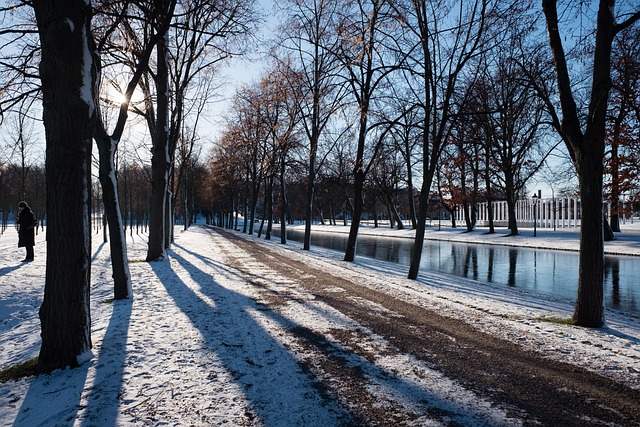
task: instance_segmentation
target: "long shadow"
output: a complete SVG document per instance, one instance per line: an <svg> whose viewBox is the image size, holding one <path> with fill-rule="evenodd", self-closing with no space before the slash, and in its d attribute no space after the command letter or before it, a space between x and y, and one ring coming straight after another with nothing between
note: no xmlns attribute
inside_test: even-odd
<svg viewBox="0 0 640 427"><path fill-rule="evenodd" d="M251 272L233 269L212 259L187 249L182 246L174 244L174 246L179 248L213 267L224 271L228 276L236 278L244 282L251 281L251 285L260 289L285 298L288 296L275 292L267 286L259 283L262 281L271 281L270 277L260 275L255 272ZM326 311L314 306L306 306L305 309L314 313L319 316L327 318L331 316ZM174 253L174 257L182 259L191 268L198 269L183 258ZM289 322L294 328L299 329L299 326ZM340 318L334 318L333 321L340 322ZM191 277L196 281L198 280L194 277ZM262 311L262 306L259 307ZM189 272L187 268L184 269Z"/></svg>
<svg viewBox="0 0 640 427"><path fill-rule="evenodd" d="M96 248L91 260L93 262L95 261L102 250L106 244L106 243L103 242Z"/></svg>
<svg viewBox="0 0 640 427"><path fill-rule="evenodd" d="M125 365L126 352L125 352L133 303L132 299L113 301L113 308L108 326L101 344L98 358L95 364L95 379L87 397L87 407L85 413L80 414L80 425L95 426L116 426L119 413L119 395L121 394Z"/></svg>
<svg viewBox="0 0 640 427"><path fill-rule="evenodd" d="M51 374L35 376L29 379L29 387L20 409L13 424L14 427L73 425L79 409L81 396L85 385L89 364L87 363L74 369L72 374L65 371L57 370ZM42 410L44 402L46 402L46 409Z"/></svg>
<svg viewBox="0 0 640 427"><path fill-rule="evenodd" d="M231 333L237 339L248 333L240 328L245 324L254 335L260 333L255 339L279 346L272 336L248 314L249 310L259 309L261 314L309 345L315 346L317 352L357 371L362 372L375 383L382 381L394 390L394 393L405 397L401 400L421 405L433 409L434 414L446 415L464 423L483 423L485 415L476 413L470 408L427 390L412 382L398 377L392 372L380 367L336 343L330 342L324 337L283 317L275 312L258 306L254 300L224 288L213 281L210 273L205 272L172 250L171 257L177 261L201 288L202 293L216 302L223 312L217 315L229 315L242 317L242 319L233 319L231 323L235 328ZM233 371L240 372L252 366L239 366L236 357L228 353L227 348L210 339L210 343ZM263 380L274 388L292 387L282 381L288 377L286 372L275 373L269 369L265 369ZM207 265L223 274L242 277L246 281L247 277L237 273L227 266L211 260L196 253L188 251ZM271 394L263 395L251 385L243 382L244 377L240 374L239 379L251 401L260 402L275 397ZM198 315L204 315L210 325L211 320L210 316L193 307L187 306L182 310L188 314L194 324L200 328ZM194 297L200 299L177 277L176 283L181 284L181 290L167 288L180 307L183 303L177 296L184 292L190 293ZM367 424L352 412L347 425ZM211 311L211 307L200 301L193 300L197 304L207 305L202 309ZM241 348L246 342L234 343L234 348ZM268 418L264 418L265 426L274 425ZM279 404L285 409L288 402L283 402ZM232 301L240 299L242 303L238 305ZM207 337L206 329L201 331ZM269 412L261 415L270 416ZM225 310L227 304L230 311ZM262 362L256 362L266 367ZM287 356L293 360L291 355Z"/></svg>
<svg viewBox="0 0 640 427"><path fill-rule="evenodd" d="M103 339L99 356L95 362L88 362L71 371L57 370L50 374L31 377L29 387L13 425L15 427L73 425L77 417L80 421L80 425L116 426L119 410L118 397L121 387L110 389L111 384L121 384L124 371L124 362L123 357L126 344L129 320L131 315L131 300L115 301L108 328ZM81 412L81 397L85 388L88 372L95 363L95 379L87 397L88 403L85 412ZM46 410L41 410L44 401L46 401Z"/></svg>
<svg viewBox="0 0 640 427"><path fill-rule="evenodd" d="M113 374L118 377L118 385L122 382L124 360L115 360L114 357L126 344L128 325L131 314L131 300L115 302L109 325L104 337L100 354L96 362L96 379L88 397L89 403L85 413L80 412L82 394L84 390L89 368L93 367L93 362L86 363L69 372L58 370L50 374L36 376L31 378L29 387L13 426L28 427L39 425L73 425L77 417L82 419L82 425L116 425L116 418L118 414L117 397L119 390L110 390L104 386L113 382ZM96 249L92 258L93 263L104 247L104 243ZM40 410L45 399L47 410ZM100 409L100 414L93 413L93 408ZM102 401L109 403L98 405Z"/></svg>
<svg viewBox="0 0 640 427"><path fill-rule="evenodd" d="M20 263L20 264L13 266L6 267L0 268L0 277L1 277L13 271L17 270L25 265L24 263Z"/></svg>
<svg viewBox="0 0 640 427"><path fill-rule="evenodd" d="M164 286L177 305L201 333L206 346L222 360L234 379L242 388L258 417L265 426L312 425L359 425L347 411L334 402L324 401L312 391L317 386L311 378L300 380L300 376L290 374L302 370L295 358L256 321L250 312L261 309L252 299L225 288L214 281L210 274L198 269L173 251L169 251L170 257L180 263L200 286L203 294L215 302L215 308L208 304L183 281L168 263L151 263L152 268L162 280ZM317 415L314 419L305 419L304 408L313 407ZM213 265L216 270L228 274L221 265ZM301 390L296 396L291 390Z"/></svg>
<svg viewBox="0 0 640 427"><path fill-rule="evenodd" d="M614 336L629 341L633 345L640 345L640 338L635 336L629 335L610 326L605 327L600 329L601 333Z"/></svg>

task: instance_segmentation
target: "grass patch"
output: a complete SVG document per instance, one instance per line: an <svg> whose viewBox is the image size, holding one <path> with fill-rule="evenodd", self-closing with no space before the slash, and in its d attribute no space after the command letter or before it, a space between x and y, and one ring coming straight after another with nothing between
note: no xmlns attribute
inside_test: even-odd
<svg viewBox="0 0 640 427"><path fill-rule="evenodd" d="M36 375L36 368L38 361L38 357L32 359L18 365L12 366L4 370L0 371L0 382L14 381L18 380L22 378Z"/></svg>
<svg viewBox="0 0 640 427"><path fill-rule="evenodd" d="M571 318L549 317L540 317L533 320L536 320L551 323L563 325L575 325L575 321Z"/></svg>

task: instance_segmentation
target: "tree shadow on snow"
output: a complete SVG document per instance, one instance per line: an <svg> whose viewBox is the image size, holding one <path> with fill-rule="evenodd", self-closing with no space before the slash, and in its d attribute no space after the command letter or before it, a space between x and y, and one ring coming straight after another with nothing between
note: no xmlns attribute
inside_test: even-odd
<svg viewBox="0 0 640 427"><path fill-rule="evenodd" d="M101 343L97 360L93 363L95 367L95 378L86 398L87 402L86 410L79 414L80 425L95 426L116 426L120 410L119 405L121 392L123 387L123 379L126 362L126 346L132 309L133 299L113 301L113 308L108 326L103 339Z"/></svg>
<svg viewBox="0 0 640 427"><path fill-rule="evenodd" d="M72 425L80 407L80 399L83 391L90 365L86 363L78 368L54 371L50 374L44 374L29 378L29 387L13 425L15 427Z"/></svg>
<svg viewBox="0 0 640 427"><path fill-rule="evenodd" d="M133 300L127 299L113 302L109 323L103 339L98 346L94 340L94 351L98 350L97 358L91 359L75 369L57 370L49 374L36 376L29 379L29 387L13 426L60 425L85 425L116 426L119 412L119 400L126 361L125 351ZM90 369L95 371L93 382L89 388L85 388ZM104 243L96 251L93 257L95 259L104 246ZM92 294L92 300L100 300L101 295Z"/></svg>
<svg viewBox="0 0 640 427"><path fill-rule="evenodd" d="M348 411L335 402L323 400L317 392L318 384L311 378L302 374L302 369L296 360L254 317L256 312L276 317L273 313L264 313L263 307L250 298L228 289L216 282L212 277L213 273L229 277L231 281L242 277L225 266L210 260L203 261L212 268L211 274L203 271L173 251L169 251L170 260L177 262L200 287L199 292L216 303L213 307L205 301L178 276L169 263L151 263L152 268L159 276L168 293L202 335L204 343L224 364L236 383L240 385L255 415L265 426L290 425L361 425ZM279 323L289 326L285 319L278 318Z"/></svg>
<svg viewBox="0 0 640 427"><path fill-rule="evenodd" d="M299 411L292 407L285 394L280 396L272 390L293 389L301 385L290 383L291 377L287 371L277 371L282 365L270 366L269 357L259 357L266 354L287 360L287 369L298 373L305 372L308 383L298 391L301 396L311 389L322 390L326 388L318 380L311 377L311 373L254 318L251 312L256 310L270 322L287 331L298 340L313 347L315 352L330 358L355 373L362 373L364 382L382 383L404 402L412 402L437 419L439 414L447 416L466 424L486 421L486 413L478 412L466 405L444 397L437 391L433 391L405 379L344 347L256 302L251 298L232 291L217 283L213 278L213 274L241 281L249 286L261 286L235 269L175 244L179 249L203 261L208 268L204 271L174 251L170 251L170 257L182 267L200 287L200 292L217 303L214 309L203 301L173 272L175 283L164 283L169 293L202 333L211 349L215 350L241 385L251 402L271 401L271 406L290 413L291 418L285 421L287 425L300 425ZM366 421L350 410L342 407L340 425L367 425ZM256 405L255 409L265 426L282 424L282 419L269 419L271 412ZM340 405L331 394L323 393L324 404ZM208 329L213 324L226 332L222 337ZM251 351L251 346L262 346L256 351ZM255 387L261 382L266 387ZM323 419L323 425L327 425L328 419ZM261 277L252 274L256 280ZM261 368L256 373L256 366ZM325 317L329 314L322 312ZM250 359L255 356L259 359Z"/></svg>

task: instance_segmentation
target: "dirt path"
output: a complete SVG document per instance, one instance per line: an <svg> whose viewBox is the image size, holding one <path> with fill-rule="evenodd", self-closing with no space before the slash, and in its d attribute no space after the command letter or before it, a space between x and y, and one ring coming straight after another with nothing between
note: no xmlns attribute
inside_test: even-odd
<svg viewBox="0 0 640 427"><path fill-rule="evenodd" d="M640 425L640 392L572 365L555 362L523 349L512 343L486 334L463 322L405 302L385 293L368 288L291 258L277 258L265 247L234 233L216 229L214 230L249 254L251 258L290 280L310 294L313 299L334 308L361 326L351 331L333 330L330 338L305 327L298 327L290 331L296 341L302 365L318 380L318 387L328 399L339 399L353 414L352 425L422 425L421 418L428 412L428 419L447 425L459 425L466 408L462 404L458 414L451 414L450 406L441 405L437 396L425 396L419 405L409 407L401 402L388 402L380 406L377 395L370 393L370 375L352 361L353 357L373 361L383 357L397 360L397 370L402 372L404 359L418 360L431 367L440 375L435 381L453 379L476 396L503 410L506 417L494 424L562 426L608 425L632 426ZM279 311L290 302L291 295L266 286L257 274L238 260L229 260L260 290L261 302L267 310ZM391 345L381 349L371 343L380 338ZM480 424L493 425L492 420L477 420ZM468 422L476 423L471 416Z"/></svg>

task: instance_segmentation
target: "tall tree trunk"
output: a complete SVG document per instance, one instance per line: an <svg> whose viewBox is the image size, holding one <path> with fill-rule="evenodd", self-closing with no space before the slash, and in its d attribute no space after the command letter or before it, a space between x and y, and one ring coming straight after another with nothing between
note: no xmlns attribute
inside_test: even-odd
<svg viewBox="0 0 640 427"><path fill-rule="evenodd" d="M619 129L620 125L617 117L615 125L613 139L611 146L611 184L610 207L610 225L612 232L620 232L620 178L619 163L620 161L618 152L619 140Z"/></svg>
<svg viewBox="0 0 640 427"><path fill-rule="evenodd" d="M250 217L248 234L251 235L254 233L254 229L256 218L256 211L259 197L260 185L259 181L252 184L251 204L250 209L249 215Z"/></svg>
<svg viewBox="0 0 640 427"><path fill-rule="evenodd" d="M37 366L38 372L48 372L60 368L79 366L78 357L91 349L90 322L90 268L91 262L90 197L91 191L90 176L92 135L96 112L94 94L97 70L93 55L94 48L90 30L91 5L85 1L71 0L44 1L36 0L33 4L37 21L41 45L40 77L42 82L43 104L43 117L46 139L47 218L48 222L47 255L44 298L39 311L42 343Z"/></svg>
<svg viewBox="0 0 640 427"><path fill-rule="evenodd" d="M466 228L468 232L472 232L473 230L473 225L472 223L470 211L469 204L468 200L464 199L463 202L462 206L465 220Z"/></svg>
<svg viewBox="0 0 640 427"><path fill-rule="evenodd" d="M116 142L107 137L103 139L96 138L99 154L99 178L102 190L102 197L109 230L112 267L114 283L114 299L121 299L132 297L132 287L128 265L126 243L124 235L124 229L118 197L117 182L114 161Z"/></svg>
<svg viewBox="0 0 640 427"><path fill-rule="evenodd" d="M317 64L314 67L314 78L315 83L313 89L312 132L311 130L309 161L309 170L307 188L305 211L305 230L303 246L303 250L310 250L311 229L313 214L313 202L315 190L316 168L316 162L318 143L320 133L319 118L320 113L319 108L319 100L320 96L319 89ZM317 56L318 47L316 43L315 47ZM318 62L314 60L314 65Z"/></svg>
<svg viewBox="0 0 640 427"><path fill-rule="evenodd" d="M518 235L518 228L517 223L515 206L517 201L517 194L514 188L514 184L513 177L512 168L510 164L505 173L506 177L505 182L505 187L507 207L508 227L510 231L510 236L514 236ZM534 210L536 207L534 205Z"/></svg>
<svg viewBox="0 0 640 427"><path fill-rule="evenodd" d="M604 321L604 242L602 200L603 191L602 158L598 156L588 155L582 159L580 169L588 168L596 173L579 173L580 198L581 202L581 227L578 287L578 293L573 318L578 325L600 327Z"/></svg>
<svg viewBox="0 0 640 427"><path fill-rule="evenodd" d="M247 202L246 198L244 199L243 208L243 218L244 218L243 222L243 226L242 233L248 233L249 215L249 205ZM253 218L251 218L251 221L253 221Z"/></svg>
<svg viewBox="0 0 640 427"><path fill-rule="evenodd" d="M419 271L423 249L430 188L432 183L433 175L429 173L430 169L429 134L431 127L431 120L429 111L431 100L430 88L425 77L424 87L425 89L425 97L423 106L425 114L423 121L422 148L423 173L424 175L418 202L417 224L411 256L409 269L407 277L412 280L417 279ZM425 66L426 74L430 74L431 66L429 55L425 55ZM424 52L429 52L424 40L423 45Z"/></svg>
<svg viewBox="0 0 640 427"><path fill-rule="evenodd" d="M265 233L265 240L270 240L271 236L273 220L274 206L274 186L275 176L272 174L268 179L268 183L265 189L265 199L266 203L265 210L265 215L267 226Z"/></svg>
<svg viewBox="0 0 640 427"><path fill-rule="evenodd" d="M317 147L317 139L315 142L313 135L312 137L309 160L309 170L305 208L305 229L303 245L303 250L310 250L311 228L313 217L313 202L315 190L315 182L316 172L315 168Z"/></svg>
<svg viewBox="0 0 640 427"><path fill-rule="evenodd" d="M515 203L510 197L507 199L508 223L508 227L510 231L510 236L517 236L519 233L517 223ZM533 209L537 208L535 205Z"/></svg>
<svg viewBox="0 0 640 427"><path fill-rule="evenodd" d="M285 170L286 168L286 158L284 155L281 157L280 188L280 222L281 220L280 228L281 244L287 244L286 228L288 205L286 194Z"/></svg>
<svg viewBox="0 0 640 427"><path fill-rule="evenodd" d="M418 203L417 224L413 245L409 270L407 278L414 280L417 279L419 271L423 247L426 228L426 221L428 206L429 193L431 184L431 180L424 180L422 185Z"/></svg>
<svg viewBox="0 0 640 427"><path fill-rule="evenodd" d="M363 195L363 191L365 175L361 165L356 171L354 183L354 196L353 215L344 258L344 261L352 262L355 258L357 238L360 223L362 215L364 202Z"/></svg>
<svg viewBox="0 0 640 427"><path fill-rule="evenodd" d="M169 125L168 120L169 106L168 101L169 83L167 49L168 41L166 36L159 38L157 46L157 73L156 78L157 100L157 119L152 151L151 168L152 185L150 206L149 229L149 240L146 261L152 261L165 258L165 215L168 181L169 159L168 147L169 139Z"/></svg>
<svg viewBox="0 0 640 427"><path fill-rule="evenodd" d="M490 153L487 144L487 148L485 150L485 169L484 176L486 191L487 214L489 225L489 229L488 234L495 234L494 218L493 204L493 193L491 181L490 168Z"/></svg>

